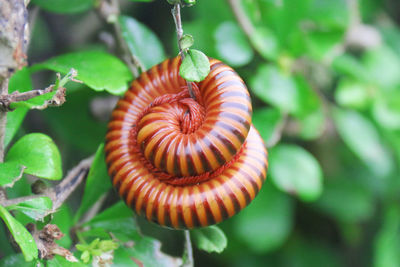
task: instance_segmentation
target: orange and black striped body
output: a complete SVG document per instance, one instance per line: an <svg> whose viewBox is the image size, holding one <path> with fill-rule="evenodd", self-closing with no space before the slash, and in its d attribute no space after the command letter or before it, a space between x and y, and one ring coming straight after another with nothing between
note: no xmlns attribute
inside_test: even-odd
<svg viewBox="0 0 400 267"><path fill-rule="evenodd" d="M267 152L260 136L251 123L251 103L247 89L241 78L231 68L217 60L210 58L211 72L202 82L193 85L198 93L195 101L189 97L185 81L179 75L180 57L165 61L152 68L133 82L131 87L117 105L113 112L106 138L106 161L113 184L129 206L139 214L143 215L149 220L164 226L180 229L208 226L222 221L232 216L249 204L259 191L266 177L267 163Z"/></svg>

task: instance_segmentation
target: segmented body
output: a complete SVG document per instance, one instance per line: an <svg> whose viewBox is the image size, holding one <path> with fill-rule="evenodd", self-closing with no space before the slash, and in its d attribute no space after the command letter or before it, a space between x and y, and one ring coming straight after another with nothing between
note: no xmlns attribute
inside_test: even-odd
<svg viewBox="0 0 400 267"><path fill-rule="evenodd" d="M179 75L180 57L165 61L152 68L133 82L131 87L117 105L113 112L106 138L106 160L113 185L129 206L139 214L160 225L180 229L202 227L217 223L232 216L249 204L259 191L266 177L267 164L267 152L260 136L251 123L252 108L247 88L239 76L231 68L217 60L210 59L211 71L205 80L197 84L193 84L198 93L195 101L189 97L185 81Z"/></svg>

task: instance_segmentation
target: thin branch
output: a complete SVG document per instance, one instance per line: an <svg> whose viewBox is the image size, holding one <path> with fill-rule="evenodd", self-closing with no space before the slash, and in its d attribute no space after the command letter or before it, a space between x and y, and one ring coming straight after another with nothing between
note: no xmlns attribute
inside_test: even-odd
<svg viewBox="0 0 400 267"><path fill-rule="evenodd" d="M253 35L255 30L253 24L243 10L243 9L240 4L240 0L228 0L228 2L233 12L235 17L248 39Z"/></svg>
<svg viewBox="0 0 400 267"><path fill-rule="evenodd" d="M15 205L25 201L34 199L42 197L48 197L52 200L53 204L52 210L42 216L44 217L51 213L55 212L65 201L82 181L86 176L89 170L92 163L94 157L92 156L83 160L75 167L69 171L66 177L56 186L47 190L45 193L36 195L27 196L11 199L0 199L0 205L5 207Z"/></svg>
<svg viewBox="0 0 400 267"><path fill-rule="evenodd" d="M193 267L194 265L193 252L191 240L190 235L190 231L188 230L184 230L185 242L184 252L183 259L182 267Z"/></svg>
<svg viewBox="0 0 400 267"><path fill-rule="evenodd" d="M179 55L181 56L182 62L185 58L185 52L182 48L181 44L181 40L183 36L183 30L182 26L180 9L181 7L180 3L176 3L172 9L171 11L174 21L176 28L177 40L179 51ZM191 97L191 98L196 99L195 94L194 94L191 82L187 81L187 85L189 93Z"/></svg>
<svg viewBox="0 0 400 267"><path fill-rule="evenodd" d="M3 111L0 108L0 163L4 161L5 141L6 126L7 120L7 112ZM7 77L0 85L0 97L1 97L8 94L8 86L9 80Z"/></svg>
<svg viewBox="0 0 400 267"><path fill-rule="evenodd" d="M122 30L118 22L118 17L120 13L120 9L118 0L102 0L99 5L98 9L98 13L102 19L112 24L115 34L116 39L118 43L122 53L122 58L128 66L135 78L137 78L140 74L146 70L144 66L136 56L132 54L123 36Z"/></svg>

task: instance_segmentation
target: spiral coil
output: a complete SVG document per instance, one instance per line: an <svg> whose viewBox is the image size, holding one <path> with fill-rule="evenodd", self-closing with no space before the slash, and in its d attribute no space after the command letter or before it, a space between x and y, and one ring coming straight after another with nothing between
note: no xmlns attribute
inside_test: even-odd
<svg viewBox="0 0 400 267"><path fill-rule="evenodd" d="M210 59L211 73L201 82L192 84L196 97L196 101L189 97L186 81L179 76L180 57L165 61L151 68L132 83L131 87L117 104L108 127L105 149L109 175L115 188L133 210L159 225L179 229L202 227L217 223L232 216L249 204L259 191L266 177L267 164L267 152L260 136L251 123L252 108L247 88L239 76L229 67L216 59Z"/></svg>

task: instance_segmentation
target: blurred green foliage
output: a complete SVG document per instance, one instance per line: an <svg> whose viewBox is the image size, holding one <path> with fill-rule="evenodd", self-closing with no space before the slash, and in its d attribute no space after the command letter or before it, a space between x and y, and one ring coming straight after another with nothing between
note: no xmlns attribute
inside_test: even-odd
<svg viewBox="0 0 400 267"><path fill-rule="evenodd" d="M250 206L231 219L214 228L192 231L193 240L198 247L194 252L196 266L285 266L359 266L390 267L400 266L400 71L400 3L396 0L239 0L224 1L198 0L196 4L182 10L184 32L194 37L185 37L186 46L223 61L235 68L248 86L253 102L253 121L269 150L269 170L266 184ZM78 70L78 78L83 84L67 84L67 101L63 106L38 112L23 106L8 114L6 138L7 151L6 162L0 165L0 185L9 186L7 193L10 198L31 194L29 174L55 180L87 155L97 153L85 185L47 221L58 225L66 235L58 243L86 261L108 251L114 252L114 266L178 266L182 260L183 237L181 232L163 229L134 216L132 211L121 202L111 188L104 163L103 141L109 114L99 114L93 107L94 102L110 99L110 94L121 95L134 77L121 59L116 40L112 36L113 28L95 14L100 1L32 0L28 7L31 13L36 12L28 57L31 65L17 72L10 81L10 92L44 88L54 81L54 75L46 70L68 73L72 67ZM129 50L146 69L178 53L175 28L170 12L171 7L165 0L143 1L120 0L122 15L115 21ZM0 206L0 216L7 226L0 227L0 266L36 266L87 266L82 262L73 264L58 256L51 260L39 261L35 245L23 225L30 221L43 226L38 220L52 206L48 199L40 199L5 208ZM201 59L188 57L191 61L183 74L198 76L203 73ZM83 217L101 198L105 199L99 213L86 222ZM13 235L24 255L13 251L7 230ZM21 175L21 179L12 186L13 179ZM47 134L29 134L33 132L42 132ZM27 146L32 153L24 152Z"/></svg>

